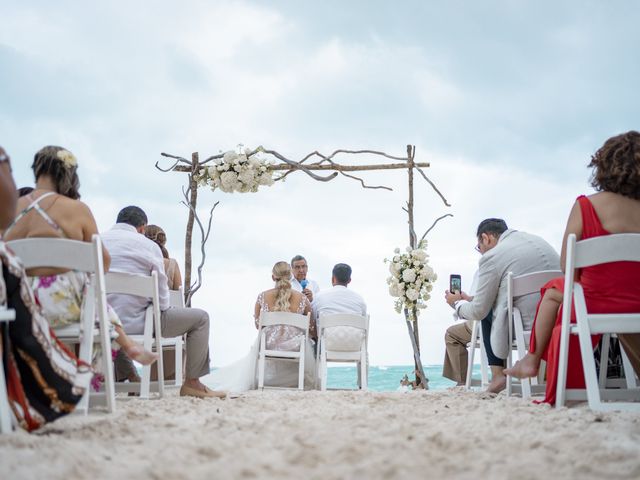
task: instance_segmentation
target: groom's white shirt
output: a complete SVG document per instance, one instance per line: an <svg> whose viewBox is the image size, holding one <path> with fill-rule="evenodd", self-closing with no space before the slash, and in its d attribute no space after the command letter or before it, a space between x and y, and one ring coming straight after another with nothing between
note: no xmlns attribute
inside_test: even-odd
<svg viewBox="0 0 640 480"><path fill-rule="evenodd" d="M318 294L320 290L318 284L313 280L306 279L308 283L306 288L310 289L313 294L315 299L316 294ZM298 292L302 292L302 287L299 281L294 277L292 277L291 281L292 289L298 291Z"/></svg>
<svg viewBox="0 0 640 480"><path fill-rule="evenodd" d="M364 299L356 292L342 285L335 285L330 289L324 290L314 297L314 301L312 304L312 315L316 320L316 325L319 317L326 315L344 313L366 316L367 312L367 308ZM337 351L355 351L359 349L363 338L363 334L362 330L356 328L345 326L339 327L330 327L326 329L325 336L326 344L327 349Z"/></svg>

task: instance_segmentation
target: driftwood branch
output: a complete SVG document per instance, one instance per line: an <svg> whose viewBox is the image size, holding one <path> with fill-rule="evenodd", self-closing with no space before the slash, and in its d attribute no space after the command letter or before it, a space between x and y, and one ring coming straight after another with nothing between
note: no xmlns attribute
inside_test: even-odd
<svg viewBox="0 0 640 480"><path fill-rule="evenodd" d="M417 165L416 164L416 168L418 171L422 176L430 185L434 190L440 197L446 206L450 207L451 206L443 195L435 185Z"/></svg>
<svg viewBox="0 0 640 480"><path fill-rule="evenodd" d="M199 228L201 236L201 260L197 268L197 280L189 285L189 288L185 300L185 305L190 306L193 295L198 291L202 284L202 271L206 258L205 246L210 234L211 229L213 212L219 203L219 201L214 203L209 213L208 225L206 231L205 230L197 212L194 206L190 203L187 191L183 188L183 195L186 200L181 203L189 208Z"/></svg>
<svg viewBox="0 0 640 480"><path fill-rule="evenodd" d="M446 214L437 218L433 223L426 231L422 236L419 243L423 241L427 235L435 226L439 221L447 217L453 217L453 214Z"/></svg>

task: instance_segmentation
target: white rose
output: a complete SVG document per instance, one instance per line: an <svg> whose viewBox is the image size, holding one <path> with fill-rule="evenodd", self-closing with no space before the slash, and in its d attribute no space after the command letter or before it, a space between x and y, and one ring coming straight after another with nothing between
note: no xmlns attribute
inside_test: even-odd
<svg viewBox="0 0 640 480"><path fill-rule="evenodd" d="M401 293L398 287L398 284L391 284L389 287L389 294L394 297L399 297Z"/></svg>
<svg viewBox="0 0 640 480"><path fill-rule="evenodd" d="M239 181L246 185L253 185L255 178L253 170L249 169L248 169L239 173L238 178Z"/></svg>
<svg viewBox="0 0 640 480"><path fill-rule="evenodd" d="M267 172L260 175L258 179L258 184L268 186L273 185L274 181L271 174Z"/></svg>
<svg viewBox="0 0 640 480"><path fill-rule="evenodd" d="M400 262L401 258L399 255L397 255L393 257L393 261L397 263L398 262Z"/></svg>
<svg viewBox="0 0 640 480"><path fill-rule="evenodd" d="M402 273L402 277L405 282L410 283L414 282L416 279L416 274L415 270L411 269L405 269Z"/></svg>
<svg viewBox="0 0 640 480"><path fill-rule="evenodd" d="M71 168L77 166L77 162L76 157L69 151L64 149L60 149L56 154L57 158L64 164L66 168Z"/></svg>
<svg viewBox="0 0 640 480"><path fill-rule="evenodd" d="M254 169L259 169L260 167L260 160L259 160L255 157L250 157L248 161L249 165Z"/></svg>
<svg viewBox="0 0 640 480"><path fill-rule="evenodd" d="M223 162L226 163L233 163L237 156L236 152L234 151L229 151L225 153L223 157Z"/></svg>
<svg viewBox="0 0 640 480"><path fill-rule="evenodd" d="M233 172L225 172L221 174L220 181L220 185L222 190L226 192L232 192L236 188L237 184L237 175Z"/></svg>
<svg viewBox="0 0 640 480"><path fill-rule="evenodd" d="M425 251L420 249L417 249L412 251L412 256L416 259L422 262L427 259L427 255Z"/></svg>
<svg viewBox="0 0 640 480"><path fill-rule="evenodd" d="M400 253L400 249L399 248L395 248L394 251L394 253L398 254Z"/></svg>
<svg viewBox="0 0 640 480"><path fill-rule="evenodd" d="M406 290L406 296L410 301L414 301L418 299L419 297L419 293L416 289L410 288Z"/></svg>

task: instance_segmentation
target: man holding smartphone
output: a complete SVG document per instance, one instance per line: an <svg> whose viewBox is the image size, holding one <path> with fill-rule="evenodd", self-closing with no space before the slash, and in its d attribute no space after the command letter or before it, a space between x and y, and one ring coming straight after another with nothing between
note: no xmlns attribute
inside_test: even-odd
<svg viewBox="0 0 640 480"><path fill-rule="evenodd" d="M560 262L559 255L545 240L537 236L507 228L505 220L494 218L484 219L479 225L476 234L478 243L475 249L483 255L479 262L477 287L473 298L463 292L445 291L445 298L460 319L481 321L484 345L492 375L487 391L493 393L498 393L506 387L506 377L503 372L511 344L509 337L509 321L507 310L507 273L511 272L516 276L543 270L558 270ZM520 310L525 329L530 329L534 319L536 306L539 299L539 293L515 298L514 305Z"/></svg>

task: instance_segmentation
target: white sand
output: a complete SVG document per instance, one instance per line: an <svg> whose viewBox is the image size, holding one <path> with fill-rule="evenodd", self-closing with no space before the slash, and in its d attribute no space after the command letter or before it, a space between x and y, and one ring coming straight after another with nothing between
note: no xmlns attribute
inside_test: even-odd
<svg viewBox="0 0 640 480"><path fill-rule="evenodd" d="M0 478L15 479L140 479L289 478L312 479L353 478L596 478L640 478L640 415L624 413L595 414L582 405L559 411L502 395L497 397L460 391L389 393L329 392L251 392L235 400L205 400L178 398L173 390L165 400L119 399L116 415L96 414L63 418L34 434L20 433L0 437Z"/></svg>

